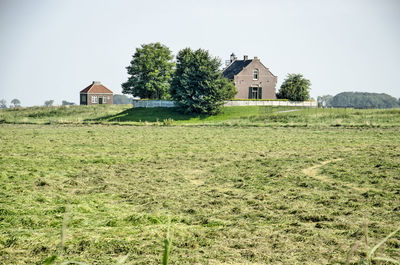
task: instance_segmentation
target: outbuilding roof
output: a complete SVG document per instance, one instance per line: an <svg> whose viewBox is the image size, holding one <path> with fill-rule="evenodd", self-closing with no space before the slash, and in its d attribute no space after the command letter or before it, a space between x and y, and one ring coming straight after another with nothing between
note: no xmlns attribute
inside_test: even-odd
<svg viewBox="0 0 400 265"><path fill-rule="evenodd" d="M233 80L234 76L236 75L244 69L242 68L244 68L252 62L252 59L248 60L236 60L231 63L223 72L222 75L228 79Z"/></svg>
<svg viewBox="0 0 400 265"><path fill-rule="evenodd" d="M93 81L93 83L84 89L79 92L82 93L100 93L109 94L113 94L113 92L109 89L103 85L98 81Z"/></svg>

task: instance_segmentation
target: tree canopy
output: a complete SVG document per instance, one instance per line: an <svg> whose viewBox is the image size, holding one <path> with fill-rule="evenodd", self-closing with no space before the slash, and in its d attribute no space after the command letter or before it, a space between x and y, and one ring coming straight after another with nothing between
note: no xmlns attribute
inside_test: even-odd
<svg viewBox="0 0 400 265"><path fill-rule="evenodd" d="M68 105L71 106L76 104L74 102L70 102L65 100L62 100L62 106L66 106Z"/></svg>
<svg viewBox="0 0 400 265"><path fill-rule="evenodd" d="M363 108L388 108L399 107L399 103L397 99L387 94L383 93L354 92L343 92L334 96L331 101L331 105L334 107L340 107Z"/></svg>
<svg viewBox="0 0 400 265"><path fill-rule="evenodd" d="M52 106L54 102L54 100L48 100L44 102L44 105L48 107Z"/></svg>
<svg viewBox="0 0 400 265"><path fill-rule="evenodd" d="M293 101L304 101L309 99L310 97L309 91L310 91L311 82L307 79L304 78L302 74L288 74L287 78L285 79L280 88L280 89L276 95L278 99L287 99Z"/></svg>
<svg viewBox="0 0 400 265"><path fill-rule="evenodd" d="M329 107L333 106L331 104L333 97L332 95L325 95L321 96L318 96L317 99L318 105L321 107Z"/></svg>
<svg viewBox="0 0 400 265"><path fill-rule="evenodd" d="M21 104L20 100L16 99L12 99L14 100L11 100L11 105L12 103L11 107L19 107Z"/></svg>
<svg viewBox="0 0 400 265"><path fill-rule="evenodd" d="M219 59L211 56L207 50L198 49L194 51L189 48L186 48L178 52L176 70L172 80L170 93L177 106L185 113L200 113L213 114L218 113L225 100L233 98L237 91L231 81L223 77L219 67L222 65Z"/></svg>
<svg viewBox="0 0 400 265"><path fill-rule="evenodd" d="M8 108L7 107L7 101L5 99L1 99L0 102L0 109Z"/></svg>
<svg viewBox="0 0 400 265"><path fill-rule="evenodd" d="M126 67L129 76L128 81L122 84L123 94L130 94L135 97L151 99L164 99L169 97L168 93L173 72L174 62L172 61L173 57L169 48L157 42L158 43L142 44L141 48L137 48L135 53L128 67Z"/></svg>

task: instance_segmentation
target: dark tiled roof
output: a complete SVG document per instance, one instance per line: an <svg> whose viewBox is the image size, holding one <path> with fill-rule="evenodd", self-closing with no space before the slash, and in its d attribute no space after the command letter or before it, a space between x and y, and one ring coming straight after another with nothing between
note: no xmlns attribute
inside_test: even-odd
<svg viewBox="0 0 400 265"><path fill-rule="evenodd" d="M82 93L108 93L112 94L113 92L101 84L93 83L81 91L79 92Z"/></svg>
<svg viewBox="0 0 400 265"><path fill-rule="evenodd" d="M225 69L222 74L225 77L231 80L235 77L233 76L236 75L240 72L241 72L243 68L244 68L252 62L252 60L236 60L228 66L229 67Z"/></svg>

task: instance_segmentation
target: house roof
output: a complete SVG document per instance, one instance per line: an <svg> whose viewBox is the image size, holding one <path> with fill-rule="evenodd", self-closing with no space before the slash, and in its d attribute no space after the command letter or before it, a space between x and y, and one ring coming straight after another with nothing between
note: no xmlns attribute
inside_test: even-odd
<svg viewBox="0 0 400 265"><path fill-rule="evenodd" d="M93 83L84 89L79 92L82 93L98 93L113 94L113 92L109 89L103 85L99 82L97 81L93 81Z"/></svg>
<svg viewBox="0 0 400 265"><path fill-rule="evenodd" d="M222 75L227 78L229 79L233 79L235 75L236 75L244 69L242 68L244 68L252 62L252 59L248 60L236 60L231 63L223 72Z"/></svg>

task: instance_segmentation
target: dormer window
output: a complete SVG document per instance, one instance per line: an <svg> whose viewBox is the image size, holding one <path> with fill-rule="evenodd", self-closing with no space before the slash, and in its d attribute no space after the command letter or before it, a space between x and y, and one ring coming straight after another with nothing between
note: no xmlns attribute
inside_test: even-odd
<svg viewBox="0 0 400 265"><path fill-rule="evenodd" d="M259 76L259 70L258 69L254 69L253 72L253 80L258 80Z"/></svg>

